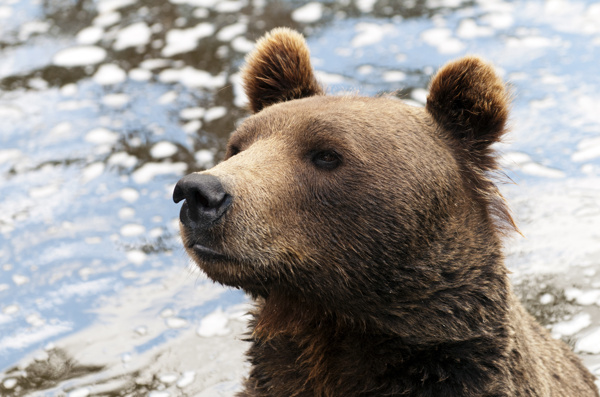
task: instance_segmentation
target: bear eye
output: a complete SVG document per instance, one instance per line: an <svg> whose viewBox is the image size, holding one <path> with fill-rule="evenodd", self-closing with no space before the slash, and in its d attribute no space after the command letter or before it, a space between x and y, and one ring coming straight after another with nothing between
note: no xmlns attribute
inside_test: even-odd
<svg viewBox="0 0 600 397"><path fill-rule="evenodd" d="M234 145L230 145L227 150L226 157L228 158L232 157L236 155L241 151L239 147Z"/></svg>
<svg viewBox="0 0 600 397"><path fill-rule="evenodd" d="M326 170L332 170L338 167L341 163L341 158L339 154L332 150L326 150L317 152L312 156L312 160L313 164L319 168Z"/></svg>

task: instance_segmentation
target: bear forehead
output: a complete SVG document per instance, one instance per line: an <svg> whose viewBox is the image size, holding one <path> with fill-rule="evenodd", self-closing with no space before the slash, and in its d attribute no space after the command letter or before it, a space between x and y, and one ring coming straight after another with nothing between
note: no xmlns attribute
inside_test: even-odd
<svg viewBox="0 0 600 397"><path fill-rule="evenodd" d="M375 144L399 138L407 142L417 138L422 139L433 134L436 129L435 121L421 108L409 105L394 97L372 97L348 96L316 96L275 104L248 118L240 125L230 139L230 144L240 147L260 139L271 138L280 138L298 143L339 142L350 143L360 141L370 141Z"/></svg>

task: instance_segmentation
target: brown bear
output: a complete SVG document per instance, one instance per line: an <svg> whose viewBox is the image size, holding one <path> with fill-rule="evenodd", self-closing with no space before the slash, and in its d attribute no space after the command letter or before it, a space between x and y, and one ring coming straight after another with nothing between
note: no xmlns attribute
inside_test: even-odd
<svg viewBox="0 0 600 397"><path fill-rule="evenodd" d="M443 66L432 80L426 108L413 107L391 97L327 96L315 78L305 42L300 34L282 27L267 34L248 57L242 76L253 115L241 123L229 140L225 160L212 169L183 177L174 188L174 202L185 200L180 213L182 238L188 253L211 280L245 290L255 301L248 354L252 367L239 396L420 396L443 397L472 396L541 396L574 397L599 396L593 377L564 343L553 339L524 309L511 290L502 253L502 234L516 228L504 201L489 175L498 167L491 145L505 133L509 102L507 90L490 65L475 57L466 57Z"/></svg>

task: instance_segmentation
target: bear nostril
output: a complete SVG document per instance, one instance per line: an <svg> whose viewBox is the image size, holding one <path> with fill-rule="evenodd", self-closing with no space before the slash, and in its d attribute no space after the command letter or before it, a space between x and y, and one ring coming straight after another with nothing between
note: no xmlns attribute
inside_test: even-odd
<svg viewBox="0 0 600 397"><path fill-rule="evenodd" d="M186 203L180 217L183 224L189 224L190 219L196 224L205 226L217 220L225 211L231 202L230 197L226 192L219 179L215 176L203 174L190 174L181 179L176 185L173 194L173 199L176 204L185 199Z"/></svg>

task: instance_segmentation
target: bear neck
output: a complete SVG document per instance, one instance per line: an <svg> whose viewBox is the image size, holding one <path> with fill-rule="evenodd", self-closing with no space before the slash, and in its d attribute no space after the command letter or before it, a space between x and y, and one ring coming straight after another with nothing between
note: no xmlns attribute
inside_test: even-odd
<svg viewBox="0 0 600 397"><path fill-rule="evenodd" d="M385 338L396 338L412 348L434 346L440 344L457 343L484 338L495 338L504 337L506 333L502 325L506 319L512 294L510 290L499 233L483 208L477 212L471 207L467 211L450 217L445 226L426 236L420 236L430 243L393 265L390 258L383 258L388 272L391 263L394 270L384 285L375 286L357 298L326 296L312 296L284 286L277 286L261 297L253 334L258 338L269 339L277 335L286 335L294 337L316 329L333 329L335 333L363 335L379 335ZM372 263L366 263L361 266L377 266Z"/></svg>

